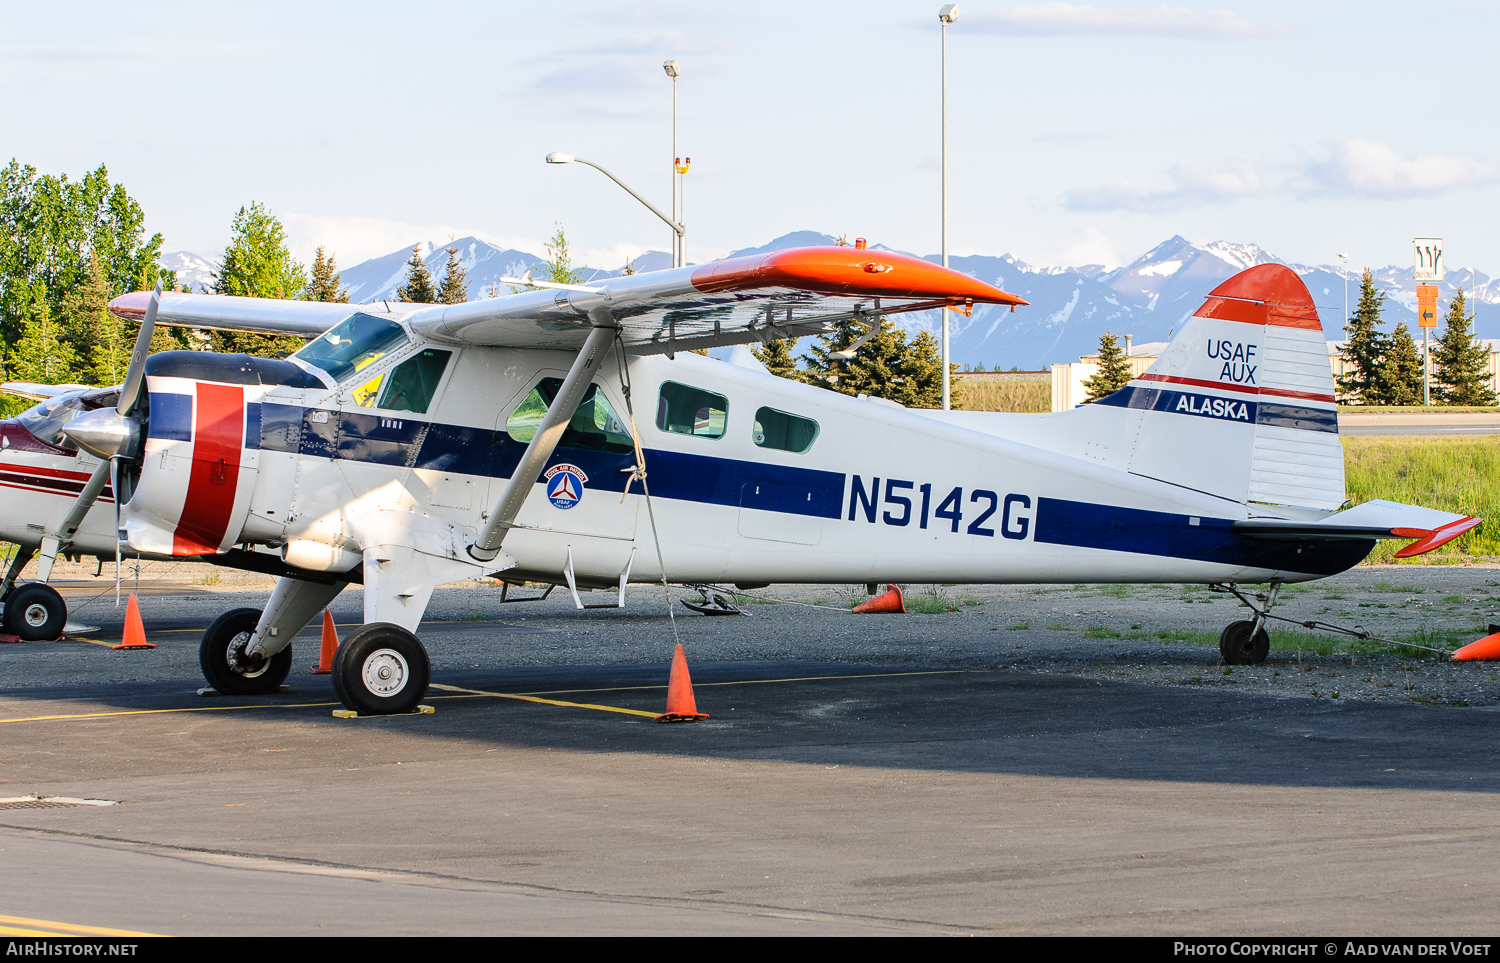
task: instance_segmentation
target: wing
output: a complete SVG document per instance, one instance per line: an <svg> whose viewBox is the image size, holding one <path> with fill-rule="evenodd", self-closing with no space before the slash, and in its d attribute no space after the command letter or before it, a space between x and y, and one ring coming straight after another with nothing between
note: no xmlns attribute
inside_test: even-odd
<svg viewBox="0 0 1500 963"><path fill-rule="evenodd" d="M905 255L847 247L794 248L760 256L723 260L698 266L614 278L582 286L527 292L452 305L380 304L375 310L406 320L418 334L443 341L521 348L578 349L594 326L617 327L632 353L661 353L816 334L837 319L949 307L966 310L976 303L1025 305L1025 300L956 271ZM361 308L353 305L178 294L163 296L158 316L160 322L196 327L316 336ZM110 310L125 317L143 316L149 295L138 292L112 300Z"/></svg>
<svg viewBox="0 0 1500 963"><path fill-rule="evenodd" d="M310 338L320 335L358 310L357 306L349 304L179 293L162 294L156 323L177 326L295 336ZM136 291L114 298L109 305L110 311L119 317L136 321L143 320L151 295L150 291Z"/></svg>
<svg viewBox="0 0 1500 963"><path fill-rule="evenodd" d="M46 400L62 394L83 390L89 390L91 386L75 384L66 384L54 385L25 382L8 382L0 385L0 392L36 401Z"/></svg>

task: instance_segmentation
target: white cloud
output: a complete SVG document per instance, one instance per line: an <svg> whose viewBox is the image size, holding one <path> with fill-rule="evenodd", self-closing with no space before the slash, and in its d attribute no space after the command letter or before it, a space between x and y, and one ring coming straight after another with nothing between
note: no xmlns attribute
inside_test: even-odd
<svg viewBox="0 0 1500 963"><path fill-rule="evenodd" d="M960 22L968 31L993 34L1038 36L1125 35L1188 39L1231 39L1281 37L1290 35L1291 29L1277 21L1248 19L1228 10L1200 11L1165 6L1104 8L1057 2L1018 5L963 17Z"/></svg>
<svg viewBox="0 0 1500 963"><path fill-rule="evenodd" d="M1175 166L1168 173L1173 186L1162 189L1153 189L1125 182L1073 189L1065 193L1063 203L1067 209L1077 212L1129 211L1139 213L1156 213L1231 201L1261 193L1262 185L1258 173L1246 162L1215 167L1184 163Z"/></svg>
<svg viewBox="0 0 1500 963"><path fill-rule="evenodd" d="M1482 186L1500 181L1500 166L1493 162L1451 155L1425 155L1407 159L1383 144L1355 139L1335 145L1327 160L1311 163L1292 183L1293 189L1302 196L1350 196L1377 199L1400 199L1427 196L1462 188Z"/></svg>

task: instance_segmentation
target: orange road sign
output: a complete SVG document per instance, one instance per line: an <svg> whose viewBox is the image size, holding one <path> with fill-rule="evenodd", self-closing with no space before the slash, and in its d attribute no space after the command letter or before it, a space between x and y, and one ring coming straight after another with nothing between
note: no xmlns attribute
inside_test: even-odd
<svg viewBox="0 0 1500 963"><path fill-rule="evenodd" d="M1419 326L1424 328L1437 327L1437 301L1440 289L1435 285L1417 285L1417 291Z"/></svg>

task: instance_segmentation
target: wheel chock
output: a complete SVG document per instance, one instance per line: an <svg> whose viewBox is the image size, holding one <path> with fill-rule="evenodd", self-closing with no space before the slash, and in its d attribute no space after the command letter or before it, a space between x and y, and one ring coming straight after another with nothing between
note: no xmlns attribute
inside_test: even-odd
<svg viewBox="0 0 1500 963"><path fill-rule="evenodd" d="M332 717L342 719L355 719L360 718L360 714L355 710L342 709L332 710ZM427 715L435 713L435 708L429 705L420 704L408 713L401 713L408 715ZM369 716L369 718L387 717L383 716Z"/></svg>
<svg viewBox="0 0 1500 963"><path fill-rule="evenodd" d="M675 651L669 677L668 693L666 710L663 714L656 716L654 721L661 723L693 722L710 717L697 711L688 667L683 646L678 644Z"/></svg>
<svg viewBox="0 0 1500 963"><path fill-rule="evenodd" d="M225 695L216 689L211 687L204 687L196 690L196 694L201 697L217 697ZM277 688L277 694L283 694L288 693L292 690L290 685L284 684Z"/></svg>
<svg viewBox="0 0 1500 963"><path fill-rule="evenodd" d="M128 600L125 624L124 637L121 643L111 647L116 650L147 649L153 648L157 646L146 641L142 619L140 613L136 595L131 593Z"/></svg>
<svg viewBox="0 0 1500 963"><path fill-rule="evenodd" d="M23 642L17 635L0 633L0 644L14 644Z"/></svg>

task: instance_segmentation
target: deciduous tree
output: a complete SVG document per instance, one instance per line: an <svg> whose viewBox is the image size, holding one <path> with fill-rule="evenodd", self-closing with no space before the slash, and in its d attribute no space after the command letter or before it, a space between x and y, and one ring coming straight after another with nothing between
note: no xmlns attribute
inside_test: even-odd
<svg viewBox="0 0 1500 963"><path fill-rule="evenodd" d="M77 360L73 347L64 336L62 326L54 316L42 281L38 280L32 283L28 314L23 321L21 334L7 355L8 379L47 384L74 383L77 379Z"/></svg>
<svg viewBox="0 0 1500 963"><path fill-rule="evenodd" d="M305 268L293 258L287 247L284 227L262 203L253 202L238 209L231 225L231 237L213 281L213 292L222 295L284 299L302 299L308 286ZM298 350L304 343L301 338L240 332L214 332L211 339L218 350L239 352L266 357L280 357Z"/></svg>

